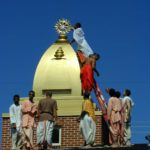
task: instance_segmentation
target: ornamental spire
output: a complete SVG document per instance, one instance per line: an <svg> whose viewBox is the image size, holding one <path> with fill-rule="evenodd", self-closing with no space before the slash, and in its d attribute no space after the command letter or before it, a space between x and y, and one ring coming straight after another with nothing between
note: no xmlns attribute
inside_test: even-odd
<svg viewBox="0 0 150 150"><path fill-rule="evenodd" d="M67 36L65 35L71 31L72 28L73 30L73 27L67 19L59 19L55 26L54 26L56 30L59 35L64 35Z"/></svg>

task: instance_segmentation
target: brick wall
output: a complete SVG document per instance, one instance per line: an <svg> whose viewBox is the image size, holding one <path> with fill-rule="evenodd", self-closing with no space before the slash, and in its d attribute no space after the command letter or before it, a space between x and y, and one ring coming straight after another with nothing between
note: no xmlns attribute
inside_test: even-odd
<svg viewBox="0 0 150 150"><path fill-rule="evenodd" d="M10 140L11 142L10 135L10 122L9 118L3 118L2 123L2 150L10 150Z"/></svg>
<svg viewBox="0 0 150 150"><path fill-rule="evenodd" d="M79 122L77 122L77 118L80 116L62 116L58 117L58 123L61 127L62 131L61 143L61 147L78 147L83 145L84 143L83 139L79 131ZM11 143L10 134L10 122L9 117L3 117L2 128L2 150L10 150ZM103 140L102 135L103 137L102 126L102 116L97 116L97 120L96 135L95 143L99 145L99 144L103 144ZM34 135L34 143L36 143L36 130L35 128Z"/></svg>

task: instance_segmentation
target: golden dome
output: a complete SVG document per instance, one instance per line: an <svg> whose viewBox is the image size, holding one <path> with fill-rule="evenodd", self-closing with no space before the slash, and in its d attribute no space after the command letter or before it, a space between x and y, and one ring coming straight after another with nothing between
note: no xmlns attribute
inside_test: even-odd
<svg viewBox="0 0 150 150"><path fill-rule="evenodd" d="M43 94L47 91L52 91L54 95L71 96L81 96L81 88L80 73L80 69L78 60L75 52L67 40L66 36L62 35L63 36L60 35L59 39L53 44L48 48L41 58L35 72L33 84L33 89L36 93L36 96L39 97L43 96Z"/></svg>

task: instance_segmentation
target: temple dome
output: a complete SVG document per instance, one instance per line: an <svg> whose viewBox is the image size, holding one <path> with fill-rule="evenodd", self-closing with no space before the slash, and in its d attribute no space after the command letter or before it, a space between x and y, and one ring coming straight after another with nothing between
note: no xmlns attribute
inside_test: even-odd
<svg viewBox="0 0 150 150"><path fill-rule="evenodd" d="M52 91L53 95L72 96L81 96L81 86L80 73L80 69L78 59L74 50L70 44L67 40L66 37L59 37L59 39L47 49L41 58L35 72L33 84L33 89L36 93L36 96L39 97L43 96L46 91Z"/></svg>

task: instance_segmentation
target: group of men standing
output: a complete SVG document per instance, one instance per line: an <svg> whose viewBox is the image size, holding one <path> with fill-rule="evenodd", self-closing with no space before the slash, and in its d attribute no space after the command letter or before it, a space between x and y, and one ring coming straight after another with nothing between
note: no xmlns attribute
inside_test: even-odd
<svg viewBox="0 0 150 150"><path fill-rule="evenodd" d="M132 108L134 104L130 96L131 94L130 90L126 88L123 94L123 98L120 97L121 95L119 91L116 91L112 88L108 90L110 97L108 101L107 114L108 123L110 131L109 129L109 142L110 146L114 147L127 146L131 146L131 114ZM95 110L94 107L92 100L89 96L89 94L90 93L86 92L84 94L84 100L82 108L82 110L80 118L80 130L82 134L85 141L84 146L93 146L95 141L96 127L96 117L94 111Z"/></svg>
<svg viewBox="0 0 150 150"><path fill-rule="evenodd" d="M33 128L36 127L35 117L38 117L37 136L37 145L41 149L45 149L49 146L51 146L52 140L52 133L55 123L57 119L57 102L51 98L53 93L49 92L46 92L46 98L40 100L37 106L33 99L35 95L34 91L29 91L29 99L25 101L20 104L20 99L19 95L14 95L13 99L14 103L10 107L9 111L10 111L11 132L12 142L12 150L21 149L24 147L28 150L34 147L33 142ZM120 92L116 91L113 89L109 89L108 92L110 96L108 103L107 113L109 124L111 127L113 132L109 131L109 141L110 145L114 146L127 145L131 145L131 111L133 104L133 102L130 96L131 94L130 90L126 89L124 92L124 97L120 99ZM85 141L84 146L93 146L95 141L96 127L96 118L94 110L94 106L91 97L90 99L90 94L87 90L84 95L84 101L82 106L82 110L80 118L80 131Z"/></svg>
<svg viewBox="0 0 150 150"><path fill-rule="evenodd" d="M113 147L124 146L131 146L131 113L132 107L134 104L130 96L131 94L130 90L126 88L123 94L123 98L120 97L121 95L119 91L116 91L112 88L108 90L110 97L108 101L108 106L107 111L108 121L110 126L112 130L109 133L109 142Z"/></svg>
<svg viewBox="0 0 150 150"><path fill-rule="evenodd" d="M13 150L19 150L23 149L23 147L28 150L32 149L36 146L43 150L47 148L47 146L51 147L52 139L52 133L54 126L55 121L56 123L57 115L57 102L50 97L52 97L52 93L50 92L46 92L46 98L40 100L37 106L33 99L35 95L35 91L29 91L29 99L24 101L20 104L20 99L19 95L14 95L13 99L14 103L10 106L9 110L10 116L11 129L12 149ZM35 126L36 128L36 117L38 118L37 133L37 143L34 147L33 142L33 130Z"/></svg>

